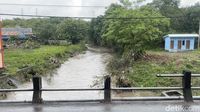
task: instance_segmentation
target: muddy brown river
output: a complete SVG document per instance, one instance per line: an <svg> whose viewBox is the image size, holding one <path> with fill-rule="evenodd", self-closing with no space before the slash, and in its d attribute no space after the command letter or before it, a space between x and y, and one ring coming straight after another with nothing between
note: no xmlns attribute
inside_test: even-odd
<svg viewBox="0 0 200 112"><path fill-rule="evenodd" d="M96 86L92 86L93 84L97 82L94 82L99 79L96 77L100 77L106 74L107 74L106 69L106 63L108 59L111 56L107 53L101 53L89 51L87 51L83 54L81 54L71 58L67 61L61 65L61 67L56 70L52 75L49 75L45 77L42 77L42 84L43 88L97 88ZM83 92L85 91L79 92L74 92L76 91L72 92L43 92L42 95L43 100L63 100L92 99L99 99L103 98L103 93L99 91L89 91ZM8 98L5 100L14 101L28 101L32 100L32 92L16 92L8 94ZM18 88L32 88L32 82L29 82L18 86ZM103 83L98 86L103 86Z"/></svg>

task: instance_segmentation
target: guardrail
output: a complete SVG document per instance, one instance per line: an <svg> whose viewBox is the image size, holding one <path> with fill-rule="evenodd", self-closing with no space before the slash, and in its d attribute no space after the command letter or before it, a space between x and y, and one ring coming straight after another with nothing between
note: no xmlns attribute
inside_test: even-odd
<svg viewBox="0 0 200 112"><path fill-rule="evenodd" d="M191 74L191 72L189 71L183 71L183 74L158 74L157 77L182 77L182 87L138 87L120 88L111 88L111 78L110 76L106 76L104 82L104 88L92 89L94 88L84 89L77 89L79 88L73 89L43 89L42 86L42 80L40 76L33 76L32 80L33 82L33 89L0 89L0 92L18 92L33 91L32 101L30 102L40 104L38 103L43 103L42 95L42 91L104 91L104 99L100 100L94 100L97 101L102 101L106 103L111 103L111 101L130 101L147 100L145 101L154 100L152 101L159 100L182 100L182 99L186 102L193 102L193 99L195 99L199 100L200 98L200 97L195 97L193 98L192 94L192 90L200 90L200 87L191 87L191 77L200 77L200 74ZM116 91L118 90L142 90L140 91L147 90L182 90L183 92L183 96L179 97L137 97L126 99L112 99L111 94L112 91ZM82 102L91 101L95 101L93 100L83 100ZM79 101L81 102L82 101L78 100Z"/></svg>

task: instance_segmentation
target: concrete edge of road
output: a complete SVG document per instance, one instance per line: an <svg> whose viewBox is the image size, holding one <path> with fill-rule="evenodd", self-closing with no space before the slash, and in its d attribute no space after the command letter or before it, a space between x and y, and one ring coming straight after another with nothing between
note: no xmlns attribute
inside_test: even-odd
<svg viewBox="0 0 200 112"><path fill-rule="evenodd" d="M103 103L103 100L98 100L100 101L84 101L80 102L76 101L45 101L41 104L32 104L32 102L30 101L14 101L0 102L0 107L5 105L8 106L19 106L17 105L21 106L22 105L27 106L44 105L62 105L60 106L65 105L92 105L90 106L95 105L115 105L119 104L121 105L132 104L136 105L134 104L150 105L154 104L152 105L168 104L187 105L198 105L200 104L200 100L196 100L192 103L186 103L182 100L173 100L169 101L171 100L166 101L168 100L162 101L112 101L112 103Z"/></svg>

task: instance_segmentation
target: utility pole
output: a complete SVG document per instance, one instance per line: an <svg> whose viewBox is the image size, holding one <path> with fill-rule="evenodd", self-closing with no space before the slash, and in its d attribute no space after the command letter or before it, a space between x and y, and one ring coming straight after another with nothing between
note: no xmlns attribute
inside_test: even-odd
<svg viewBox="0 0 200 112"><path fill-rule="evenodd" d="M199 21L199 32L198 43L198 47L199 49L200 39L200 18Z"/></svg>
<svg viewBox="0 0 200 112"><path fill-rule="evenodd" d="M24 11L22 7L21 10L21 14L23 20L23 17Z"/></svg>
<svg viewBox="0 0 200 112"><path fill-rule="evenodd" d="M36 7L35 13L37 17L38 14L38 9Z"/></svg>

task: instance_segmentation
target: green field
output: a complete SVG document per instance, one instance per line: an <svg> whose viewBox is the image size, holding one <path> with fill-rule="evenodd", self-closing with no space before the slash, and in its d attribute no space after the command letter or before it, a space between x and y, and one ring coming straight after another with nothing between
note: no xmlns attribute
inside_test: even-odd
<svg viewBox="0 0 200 112"><path fill-rule="evenodd" d="M63 61L69 59L67 58L71 56L75 53L80 52L84 50L84 48L83 46L79 44L79 45L60 46L41 46L40 48L34 49L5 49L5 56L4 54L5 62L5 72L10 74L11 75L26 75L29 73L26 73L27 72L29 71L30 73L30 69L24 71L22 70L25 68L31 68L31 70L35 72L40 75L43 75L47 73L51 70L59 66ZM24 74L21 72L25 72Z"/></svg>
<svg viewBox="0 0 200 112"><path fill-rule="evenodd" d="M182 79L180 78L160 78L156 77L156 74L160 74L164 73L171 74L178 73L178 74L182 73L183 70L188 70L192 72L193 73L200 73L200 50L190 51L186 52L170 53L165 51L159 50L155 51L151 50L146 52L142 59L135 61L134 61L130 64L126 64L129 63L121 59L114 59L114 63L112 60L112 64L110 66L110 72L114 75L121 77L123 77L124 80L125 78L125 83L128 83L132 85L130 86L148 87L149 86L153 87L158 86L181 86L181 83ZM193 80L193 86L199 86L200 84L200 79L198 78L192 78Z"/></svg>
<svg viewBox="0 0 200 112"><path fill-rule="evenodd" d="M182 73L183 70L189 70L193 73L200 73L200 51L193 51L178 53L172 53L161 51L148 51L146 56L141 60L137 62L134 63L132 67L132 71L130 72L128 76L131 81L132 79L132 84L139 86L176 86L181 84L181 78L158 78L157 79L156 74L169 73ZM198 85L200 84L199 81L196 80L197 78L193 81L193 85Z"/></svg>

